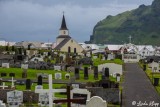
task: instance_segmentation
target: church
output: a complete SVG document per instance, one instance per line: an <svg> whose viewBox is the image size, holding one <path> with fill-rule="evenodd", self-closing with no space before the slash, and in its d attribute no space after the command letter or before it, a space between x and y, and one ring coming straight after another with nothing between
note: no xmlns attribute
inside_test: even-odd
<svg viewBox="0 0 160 107"><path fill-rule="evenodd" d="M63 16L60 30L59 31L59 35L56 39L56 47L53 49L63 52L70 52L79 53L79 54L83 52L83 50L84 50L80 44L77 43L79 42L76 42L73 38L69 36L69 31L66 24L65 18L64 14Z"/></svg>

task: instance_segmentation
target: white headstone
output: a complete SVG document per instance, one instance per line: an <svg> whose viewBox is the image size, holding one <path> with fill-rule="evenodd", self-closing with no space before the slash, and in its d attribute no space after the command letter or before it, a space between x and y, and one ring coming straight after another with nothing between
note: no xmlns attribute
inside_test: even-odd
<svg viewBox="0 0 160 107"><path fill-rule="evenodd" d="M7 92L7 102L9 106L10 107L18 107L22 104L23 100L23 93L24 92L15 90L13 91Z"/></svg>
<svg viewBox="0 0 160 107"><path fill-rule="evenodd" d="M62 73L55 73L55 79L62 79Z"/></svg>
<svg viewBox="0 0 160 107"><path fill-rule="evenodd" d="M21 64L21 68L24 69L28 69L28 64Z"/></svg>
<svg viewBox="0 0 160 107"><path fill-rule="evenodd" d="M120 82L120 76L117 76L116 78L117 82Z"/></svg>
<svg viewBox="0 0 160 107"><path fill-rule="evenodd" d="M2 103L4 102L0 100L0 107L6 107L5 103Z"/></svg>
<svg viewBox="0 0 160 107"><path fill-rule="evenodd" d="M52 75L50 73L48 81L49 83L49 89L44 89L40 88L42 89L37 89L37 86L35 89L35 93L48 93L49 97L48 95L49 99L49 107L53 107L54 94L57 93L62 92L66 92L66 89L53 89L52 86L53 86L52 81L53 83L52 79Z"/></svg>
<svg viewBox="0 0 160 107"><path fill-rule="evenodd" d="M87 89L83 89L75 88L72 90L71 91L71 99L73 99L75 94L78 95L78 94L82 95L86 95L88 97L85 99L90 100L91 94ZM72 106L74 106L76 105L72 103Z"/></svg>
<svg viewBox="0 0 160 107"><path fill-rule="evenodd" d="M86 105L86 107L107 107L107 105L106 101L101 98L102 97L97 96L93 96L90 100L87 100Z"/></svg>
<svg viewBox="0 0 160 107"><path fill-rule="evenodd" d="M46 106L44 107L49 106L49 93L39 93L39 104L41 107Z"/></svg>
<svg viewBox="0 0 160 107"><path fill-rule="evenodd" d="M152 72L159 72L159 63L153 61L151 64Z"/></svg>
<svg viewBox="0 0 160 107"><path fill-rule="evenodd" d="M75 88L79 88L79 84L72 84L73 90Z"/></svg>
<svg viewBox="0 0 160 107"><path fill-rule="evenodd" d="M54 70L61 71L61 66L54 66Z"/></svg>
<svg viewBox="0 0 160 107"><path fill-rule="evenodd" d="M9 63L2 63L2 67L5 68L9 68Z"/></svg>
<svg viewBox="0 0 160 107"><path fill-rule="evenodd" d="M65 75L65 79L70 79L70 74L68 73L66 74Z"/></svg>

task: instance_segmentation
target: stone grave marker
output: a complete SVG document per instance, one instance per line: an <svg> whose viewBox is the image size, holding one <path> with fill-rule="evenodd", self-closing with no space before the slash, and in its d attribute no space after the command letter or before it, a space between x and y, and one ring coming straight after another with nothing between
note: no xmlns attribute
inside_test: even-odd
<svg viewBox="0 0 160 107"><path fill-rule="evenodd" d="M153 61L151 64L152 72L159 72L159 63Z"/></svg>
<svg viewBox="0 0 160 107"><path fill-rule="evenodd" d="M13 91L7 92L7 102L9 106L10 107L19 107L23 102L23 93L24 92L15 90Z"/></svg>
<svg viewBox="0 0 160 107"><path fill-rule="evenodd" d="M39 93L39 104L37 105L40 105L41 107L45 106L43 107L49 106L49 94L47 93Z"/></svg>
<svg viewBox="0 0 160 107"><path fill-rule="evenodd" d="M158 86L159 84L159 78L154 78L154 83L153 84L154 86Z"/></svg>
<svg viewBox="0 0 160 107"><path fill-rule="evenodd" d="M68 73L66 74L65 75L65 79L70 79L70 74Z"/></svg>
<svg viewBox="0 0 160 107"><path fill-rule="evenodd" d="M54 93L62 92L66 92L66 89L54 89L52 88L53 82L52 84L53 80L52 82L52 76L53 75L49 74L49 80L48 78L49 85L49 89L43 89L41 85L40 89L38 85L38 89L36 85L35 92L36 93L48 93L49 97L48 95L49 101L49 107L53 107L53 105Z"/></svg>
<svg viewBox="0 0 160 107"><path fill-rule="evenodd" d="M94 69L94 79L98 79L98 66L95 66Z"/></svg>
<svg viewBox="0 0 160 107"><path fill-rule="evenodd" d="M54 69L54 70L61 71L61 66L56 66L55 64Z"/></svg>
<svg viewBox="0 0 160 107"><path fill-rule="evenodd" d="M15 77L15 73L9 73L9 77Z"/></svg>
<svg viewBox="0 0 160 107"><path fill-rule="evenodd" d="M86 107L107 107L107 105L106 101L101 98L102 97L97 96L93 96L90 100L87 100L87 102Z"/></svg>
<svg viewBox="0 0 160 107"><path fill-rule="evenodd" d="M9 68L9 63L2 63L2 68Z"/></svg>
<svg viewBox="0 0 160 107"><path fill-rule="evenodd" d="M75 68L75 77L76 79L80 79L79 70L79 68Z"/></svg>
<svg viewBox="0 0 160 107"><path fill-rule="evenodd" d="M106 67L105 69L105 73L104 74L106 78L109 78L109 68Z"/></svg>
<svg viewBox="0 0 160 107"><path fill-rule="evenodd" d="M6 107L5 102L4 104L2 100L0 100L0 107Z"/></svg>
<svg viewBox="0 0 160 107"><path fill-rule="evenodd" d="M7 75L7 73L1 73L1 77L6 77Z"/></svg>
<svg viewBox="0 0 160 107"><path fill-rule="evenodd" d="M31 83L32 85L31 80L32 79L26 79L26 90L30 90L31 88Z"/></svg>
<svg viewBox="0 0 160 107"><path fill-rule="evenodd" d="M86 101L89 100L90 100L91 94L87 89L73 88L75 89L71 90L71 99L82 98L84 99L84 101L79 103L74 103L77 104L86 105ZM73 105L74 105L74 104L73 103Z"/></svg>
<svg viewBox="0 0 160 107"><path fill-rule="evenodd" d="M1 89L4 89L8 87L9 86L5 86L5 82L4 81L2 86L0 86Z"/></svg>
<svg viewBox="0 0 160 107"><path fill-rule="evenodd" d="M74 89L75 88L79 88L79 84L72 84L72 88Z"/></svg>
<svg viewBox="0 0 160 107"><path fill-rule="evenodd" d="M88 73L88 67L84 67L84 79L88 79L89 78Z"/></svg>
<svg viewBox="0 0 160 107"><path fill-rule="evenodd" d="M62 79L62 73L55 73L55 79Z"/></svg>
<svg viewBox="0 0 160 107"><path fill-rule="evenodd" d="M39 74L38 79L37 85L42 85L43 83L41 74L40 76Z"/></svg>
<svg viewBox="0 0 160 107"><path fill-rule="evenodd" d="M28 69L28 64L21 64L21 69Z"/></svg>
<svg viewBox="0 0 160 107"><path fill-rule="evenodd" d="M11 88L15 88L14 82L16 82L16 80L14 80L13 76L11 80L7 80L11 82Z"/></svg>
<svg viewBox="0 0 160 107"><path fill-rule="evenodd" d="M27 69L23 69L22 74L22 78L27 78Z"/></svg>
<svg viewBox="0 0 160 107"><path fill-rule="evenodd" d="M119 82L120 82L120 74L117 73L116 76L116 81Z"/></svg>
<svg viewBox="0 0 160 107"><path fill-rule="evenodd" d="M1 77L0 80L0 86L1 86L3 81Z"/></svg>

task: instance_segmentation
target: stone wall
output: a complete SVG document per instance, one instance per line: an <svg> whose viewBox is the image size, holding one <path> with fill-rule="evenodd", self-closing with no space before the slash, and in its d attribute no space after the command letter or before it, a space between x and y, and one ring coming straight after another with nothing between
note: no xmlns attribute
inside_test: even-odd
<svg viewBox="0 0 160 107"><path fill-rule="evenodd" d="M123 72L122 67L123 66L118 64L112 63L106 63L104 64L98 65L98 71L101 72L103 67L106 68L106 67L109 68L109 72L110 74L114 74L118 73L122 75L122 70Z"/></svg>

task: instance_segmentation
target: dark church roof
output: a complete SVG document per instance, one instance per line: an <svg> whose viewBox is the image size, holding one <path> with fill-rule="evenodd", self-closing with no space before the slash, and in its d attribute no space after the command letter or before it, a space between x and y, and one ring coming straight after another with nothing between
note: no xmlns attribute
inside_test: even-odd
<svg viewBox="0 0 160 107"><path fill-rule="evenodd" d="M60 35L56 38L72 38L68 35Z"/></svg>
<svg viewBox="0 0 160 107"><path fill-rule="evenodd" d="M65 18L63 14L63 16L61 26L60 30L68 30L66 24Z"/></svg>
<svg viewBox="0 0 160 107"><path fill-rule="evenodd" d="M71 38L67 38L65 39L57 45L54 49L56 50L60 50Z"/></svg>

